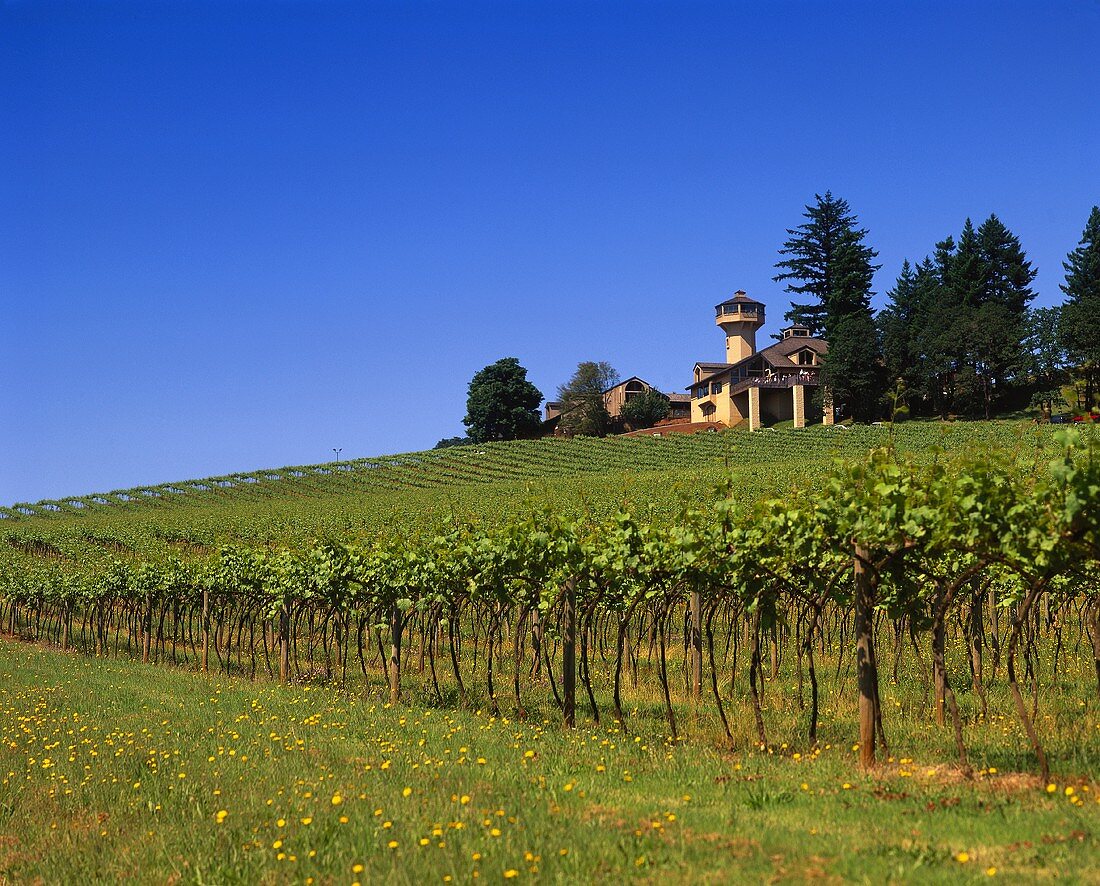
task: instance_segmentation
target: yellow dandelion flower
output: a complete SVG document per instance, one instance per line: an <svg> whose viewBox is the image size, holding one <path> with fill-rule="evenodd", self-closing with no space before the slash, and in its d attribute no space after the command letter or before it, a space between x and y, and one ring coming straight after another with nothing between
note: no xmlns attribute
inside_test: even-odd
<svg viewBox="0 0 1100 886"><path fill-rule="evenodd" d="M394 840L390 840L387 845L388 845L388 848L393 849L397 848L398 844L398 841Z"/></svg>
<svg viewBox="0 0 1100 886"><path fill-rule="evenodd" d="M405 787L402 792L402 796L406 798L410 796L412 792L412 787Z"/></svg>
<svg viewBox="0 0 1100 886"><path fill-rule="evenodd" d="M337 806L341 805L344 801L343 797L339 793L335 793L331 799L331 803L333 806Z"/></svg>
<svg viewBox="0 0 1100 886"><path fill-rule="evenodd" d="M518 871L515 869L508 869L503 874L504 878L509 879L514 878L518 876Z"/></svg>
<svg viewBox="0 0 1100 886"><path fill-rule="evenodd" d="M216 823L220 824L224 822L229 813L224 809L217 812L215 816Z"/></svg>
<svg viewBox="0 0 1100 886"><path fill-rule="evenodd" d="M970 857L967 852L963 851L956 854L955 859L958 863L963 864L970 862Z"/></svg>

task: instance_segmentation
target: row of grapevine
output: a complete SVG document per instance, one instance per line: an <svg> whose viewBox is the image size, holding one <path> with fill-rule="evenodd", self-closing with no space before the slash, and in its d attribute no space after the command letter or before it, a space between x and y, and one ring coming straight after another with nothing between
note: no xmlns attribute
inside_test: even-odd
<svg viewBox="0 0 1100 886"><path fill-rule="evenodd" d="M684 506L671 520L658 522L622 508L610 514L568 515L548 509L490 525L458 521L416 533L393 532L366 540L330 539L302 547L191 544L155 560L143 560L117 537L94 539L110 556L89 566L46 553L0 565L0 625L6 631L98 654L138 649L145 661L189 662L287 679L318 673L343 682L353 670L382 672L394 703L402 697L402 677L414 648L441 703L445 684L463 704L472 693L470 660L481 660L484 697L496 712L508 694L517 717L525 714L524 693L546 680L567 726L575 725L580 689L594 719L601 719L593 673L601 667L610 692L612 719L627 729L624 681L637 683L641 657L653 661L670 735L677 736L675 684L668 670L669 648L680 643L687 666L687 700L699 705L706 689L731 741L718 659L745 662L759 741L768 742L760 705L766 652L790 651L810 686L809 739L817 740L818 684L815 650L841 643L854 657L861 761L871 767L886 737L879 691L879 647L883 631L919 633L929 640L937 722L951 721L961 764L967 763L962 724L944 658L949 615L965 627L974 690L982 701L986 627L1004 624L1003 658L1014 707L1042 771L1049 769L1034 719L1020 691L1021 677L1037 686L1037 637L1075 617L1088 633L1100 690L1100 468L1091 439L1067 430L1042 445L912 458L889 445L836 464L813 492L795 487L782 497L746 503L729 483L701 505ZM499 685L505 672L511 675L510 693Z"/></svg>

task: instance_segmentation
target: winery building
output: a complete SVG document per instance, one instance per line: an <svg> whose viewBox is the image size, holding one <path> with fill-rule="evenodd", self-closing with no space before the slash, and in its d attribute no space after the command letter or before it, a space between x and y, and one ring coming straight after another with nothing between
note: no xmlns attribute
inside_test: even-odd
<svg viewBox="0 0 1100 886"><path fill-rule="evenodd" d="M765 306L739 290L734 296L716 306L716 324L725 333L726 361L722 363L699 362L695 364L693 382L690 388L690 414L692 423L706 423L729 427L742 426L753 431L782 421L792 421L795 428L805 427L813 395L821 385L821 360L828 350L827 342L811 336L806 327L794 326L783 329L777 342L760 350L756 349L756 333L765 322ZM821 422L832 424L833 411L826 395Z"/></svg>

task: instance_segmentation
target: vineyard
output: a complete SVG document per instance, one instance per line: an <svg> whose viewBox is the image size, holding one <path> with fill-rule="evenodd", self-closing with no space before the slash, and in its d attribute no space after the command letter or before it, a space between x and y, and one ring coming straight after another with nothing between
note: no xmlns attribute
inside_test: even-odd
<svg viewBox="0 0 1100 886"><path fill-rule="evenodd" d="M1100 454L1089 432L978 423L955 427L928 425L499 444L205 480L10 508L0 526L7 542L0 563L0 630L12 636L102 659L127 659L236 679L322 687L402 708L484 712L493 721L557 725L675 747L695 743L726 753L807 754L850 744L866 772L914 755L914 720L931 730L921 741L947 750L965 780L1002 767L1035 772L1046 785L1060 773L1076 777L1100 770ZM1073 806L1088 801L1088 779L1068 795ZM905 705L883 699L906 686Z"/></svg>
<svg viewBox="0 0 1100 886"><path fill-rule="evenodd" d="M150 501L117 493L111 531L48 512L8 535L0 611L8 631L95 654L140 654L144 661L164 661L289 680L320 674L342 683L380 671L396 703L410 656L430 671L433 697L469 704L472 690L496 713L505 695L517 716L524 717L523 685L545 679L567 725L576 723L578 679L594 722L601 719L594 683L610 690L612 720L626 728L622 689L647 669L660 681L669 735L678 735L668 667L669 646L680 646L692 701L707 692L731 742L721 684L727 672L746 667L760 745L768 743L759 703L766 657L774 674L785 655L797 662L800 707L804 681L809 683L809 741L817 739L818 680L814 652L854 657L863 764L873 764L876 742L887 747L878 692L878 651L884 630L898 660L907 635L916 655L926 634L938 722L950 711L960 762L967 764L961 721L943 653L949 623L958 625L967 647L971 685L988 717L982 674L1003 664L1017 712L1043 774L1049 767L1020 689L1019 674L1038 692L1037 649L1049 637L1061 655L1067 629L1089 640L1100 690L1100 598L1094 585L1100 466L1094 466L1092 442L1068 433L1005 444L971 434L957 451L909 452L885 429L818 431L820 475L775 496L746 501L746 492L779 486L768 470L797 467L800 434L712 435L663 439L517 443L314 469L293 469L214 480L165 487ZM449 516L434 525L393 517L401 527L350 541L330 535L306 540L308 529L275 519L260 545L243 532L231 537L178 531L192 508L254 507L267 496L347 499L400 488L428 490L540 479L660 468L667 473L709 461L742 476L689 499L637 511L629 502L557 509L552 491L529 501L527 512L480 523ZM842 455L877 442L868 455L826 466L820 455ZM283 528L286 544L271 543L271 526Z"/></svg>

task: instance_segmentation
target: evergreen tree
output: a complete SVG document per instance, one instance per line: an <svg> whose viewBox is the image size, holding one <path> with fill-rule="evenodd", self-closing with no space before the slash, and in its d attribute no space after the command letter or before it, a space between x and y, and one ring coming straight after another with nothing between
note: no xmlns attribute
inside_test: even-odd
<svg viewBox="0 0 1100 886"><path fill-rule="evenodd" d="M1012 318L1023 321L1030 303L1036 295L1030 286L1037 274L1026 257L1019 239L992 213L977 232L980 259L982 267L983 294L982 303L990 302L1004 306Z"/></svg>
<svg viewBox="0 0 1100 886"><path fill-rule="evenodd" d="M610 431L611 420L604 401L604 392L619 382L618 373L606 362L585 361L580 363L570 381L558 388L558 395L561 411L559 427L566 435L602 437Z"/></svg>
<svg viewBox="0 0 1100 886"><path fill-rule="evenodd" d="M977 230L968 218L957 241L951 236L936 244L933 256L920 263L911 280L899 281L898 288L908 307L903 316L894 298L881 328L890 351L890 384L902 378L913 396L911 402L920 411L944 414L959 411L990 416L994 406L1019 390L1027 383L1031 359L1027 343L1029 332L1028 303L1035 297L1030 285L1036 275L1017 238L992 214ZM909 360L908 374L898 368L901 359ZM899 351L899 340L908 344L908 352Z"/></svg>
<svg viewBox="0 0 1100 886"><path fill-rule="evenodd" d="M1065 281L1060 287L1067 297L1062 309L1061 325L1062 337L1071 360L1079 364L1100 366L1100 207L1093 206L1078 247L1069 253L1064 263Z"/></svg>
<svg viewBox="0 0 1100 886"><path fill-rule="evenodd" d="M786 291L799 295L812 295L813 301L802 304L794 303L785 318L808 327L813 335L825 337L831 346L823 362L824 382L840 410L860 420L872 419L881 411L884 381L873 314L870 305L872 280L878 265L873 264L876 251L864 243L867 231L858 227L858 220L846 201L826 192L825 196L815 195L816 203L805 207L806 223L787 231L789 237L780 250L783 259L775 265L781 272L773 279L787 282Z"/></svg>
<svg viewBox="0 0 1100 886"><path fill-rule="evenodd" d="M911 392L919 386L920 376L919 359L916 346L915 315L918 309L918 274L905 259L900 274L893 288L887 292L888 304L877 316L876 322L883 355L883 361L888 387L894 391L900 386L905 392Z"/></svg>
<svg viewBox="0 0 1100 886"><path fill-rule="evenodd" d="M1036 296L1030 285L1037 273L1026 258L1019 239L992 213L976 233L978 262L976 282L980 294L976 303L967 298L966 304L973 307L964 325L968 332L968 351L964 362L977 381L976 390L967 400L972 412L981 411L988 420L991 416L995 401L1004 398L1013 386L1023 384L1028 361L1026 345L1028 304Z"/></svg>
<svg viewBox="0 0 1100 886"><path fill-rule="evenodd" d="M543 399L541 393L527 378L527 371L515 357L506 357L478 371L469 384L466 415L463 422L468 429L469 440L476 443L498 440L524 439L534 436L540 427L539 406Z"/></svg>
<svg viewBox="0 0 1100 886"><path fill-rule="evenodd" d="M785 319L809 328L812 335L829 337L833 325L842 317L854 311L869 310L872 277L879 266L871 264L878 253L862 242L868 231L857 228L858 220L845 200L835 197L828 191L823 195L815 195L816 203L805 207L805 223L787 231L788 237L778 254L788 257L775 264L780 273L773 278L777 282L787 281L786 291L798 295L810 295L814 301L803 304L793 303Z"/></svg>
<svg viewBox="0 0 1100 886"><path fill-rule="evenodd" d="M840 405L842 412L857 421L869 422L879 417L883 410L884 379L882 365L878 359L867 359L867 355L875 351L876 331L872 314L867 312L850 312L834 323L829 343L829 350L823 362L823 382L835 405Z"/></svg>

